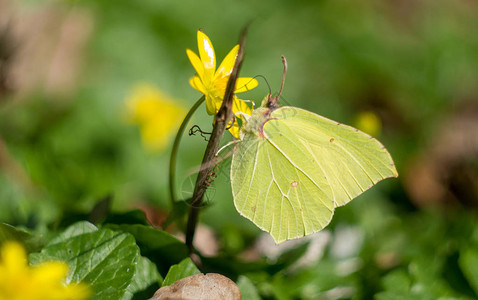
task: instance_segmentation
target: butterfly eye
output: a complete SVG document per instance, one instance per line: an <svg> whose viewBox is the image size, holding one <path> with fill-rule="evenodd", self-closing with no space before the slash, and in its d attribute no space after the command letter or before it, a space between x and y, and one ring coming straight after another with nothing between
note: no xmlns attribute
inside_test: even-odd
<svg viewBox="0 0 478 300"><path fill-rule="evenodd" d="M272 110L276 109L278 106L277 104L278 100L278 96L269 96L269 98L266 105L267 107L268 108Z"/></svg>

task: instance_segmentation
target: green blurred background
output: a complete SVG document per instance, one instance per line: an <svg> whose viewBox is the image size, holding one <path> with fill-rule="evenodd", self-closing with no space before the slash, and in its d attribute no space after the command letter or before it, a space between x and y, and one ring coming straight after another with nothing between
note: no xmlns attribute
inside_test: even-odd
<svg viewBox="0 0 478 300"><path fill-rule="evenodd" d="M186 112L201 95L187 84L194 71L185 54L186 47L197 52L196 31L200 28L211 38L219 62L237 42L242 27L251 21L241 76L265 76L273 91L278 91L282 74L281 54L287 57L289 67L282 103L301 107L335 120L371 131L389 150L396 163L400 177L382 182L343 208L337 209L333 222L327 229L334 245L344 231L352 230L359 241L345 256L338 255L330 245L321 261L299 274L281 273L261 289L261 295L335 298L368 298L374 295L387 299L413 294L416 299L435 299L439 296L474 298L478 295L478 237L476 211L478 207L478 3L474 1L354 1L350 0L320 1L166 1L144 0L22 1L0 0L0 221L42 232L56 225L65 213L88 212L101 198L113 196L113 209L119 211L141 207L157 220L163 220L170 208L167 184L170 147L161 151L149 151L142 142L139 128L127 120L127 100L138 83L148 83L173 98ZM227 159L220 167L219 175L207 195L208 205L200 217L217 235L222 253L236 255L253 243L260 231L234 210L229 185ZM190 171L200 163L206 143L201 137L184 135L179 155L178 188L186 195L190 188ZM257 106L269 90L266 83L259 78L259 87L240 96L255 101ZM212 119L201 106L191 122L210 132ZM345 275L336 272L337 266L352 259L360 263ZM341 297L331 293L337 286L350 287L354 290L335 290ZM286 281L289 288L280 290Z"/></svg>

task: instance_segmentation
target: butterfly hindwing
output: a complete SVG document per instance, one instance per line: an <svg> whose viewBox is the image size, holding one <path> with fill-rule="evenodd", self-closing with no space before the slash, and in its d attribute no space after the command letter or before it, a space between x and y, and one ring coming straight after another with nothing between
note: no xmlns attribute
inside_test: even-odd
<svg viewBox="0 0 478 300"><path fill-rule="evenodd" d="M279 148L269 139L259 137L251 133L247 133L239 144L232 161L231 172L231 183L236 208L241 214L249 219L262 229L270 233L277 243L287 240L304 236L320 230L330 222L333 214L334 204L331 199L315 181L324 175L320 171L305 167L310 165L308 161L293 160L285 155L284 149Z"/></svg>

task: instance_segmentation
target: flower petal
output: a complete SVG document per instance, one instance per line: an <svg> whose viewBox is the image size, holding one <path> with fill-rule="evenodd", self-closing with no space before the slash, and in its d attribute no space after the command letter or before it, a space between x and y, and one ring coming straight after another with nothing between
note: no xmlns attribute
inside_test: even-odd
<svg viewBox="0 0 478 300"><path fill-rule="evenodd" d="M240 127L245 121L245 117L241 114L236 113L241 112L248 115L251 115L252 111L250 107L247 105L246 101L240 99L235 96L234 96L232 109L235 116L234 123L229 122L228 126L231 127L227 130L236 138L239 139L240 135ZM240 122L238 121L241 120Z"/></svg>
<svg viewBox="0 0 478 300"><path fill-rule="evenodd" d="M65 262L53 261L51 262L45 263L41 265L36 266L32 268L32 280L40 282L46 285L50 283L57 283L61 282L63 278L67 275L68 271L68 266Z"/></svg>
<svg viewBox="0 0 478 300"><path fill-rule="evenodd" d="M196 71L197 75L201 78L203 78L204 74L204 66L197 54L192 51L193 50L187 49L186 48L186 53L191 63Z"/></svg>
<svg viewBox="0 0 478 300"><path fill-rule="evenodd" d="M206 109L208 114L210 115L214 115L219 109L222 102L221 99L217 99L220 97L216 97L208 93L206 96ZM219 107L218 105L219 103Z"/></svg>
<svg viewBox="0 0 478 300"><path fill-rule="evenodd" d="M227 55L221 63L215 74L215 78L225 77L230 75L234 66L237 55L239 49L239 45L236 45Z"/></svg>
<svg viewBox="0 0 478 300"><path fill-rule="evenodd" d="M189 81L190 85L195 89L200 92L204 94L206 94L206 90L203 84L203 83L199 77L200 76L196 76L198 75L191 77Z"/></svg>
<svg viewBox="0 0 478 300"><path fill-rule="evenodd" d="M237 139L239 139L239 135L240 129L238 121L239 118L237 117L235 117L234 122L231 127L231 122L229 122L228 127L229 132Z"/></svg>
<svg viewBox="0 0 478 300"><path fill-rule="evenodd" d="M206 73L209 69L214 71L216 66L215 54L213 46L210 40L207 35L205 35L202 31L198 30L197 34L198 46L199 54L200 58L203 63Z"/></svg>
<svg viewBox="0 0 478 300"><path fill-rule="evenodd" d="M11 274L17 274L23 272L27 267L27 260L26 253L23 247L19 243L15 242L6 242L2 248L0 257L6 270Z"/></svg>
<svg viewBox="0 0 478 300"><path fill-rule="evenodd" d="M67 283L65 277L68 271L68 265L63 262L46 262L38 266L30 267L27 264L26 252L22 246L16 242L7 241L0 249L0 276L2 279L0 282L0 299L14 299L18 300L31 299L87 299L91 294L91 290L89 286L81 283L73 285ZM68 291L74 287L74 291L68 292Z"/></svg>
<svg viewBox="0 0 478 300"><path fill-rule="evenodd" d="M236 82L236 86L235 93L239 93L247 91L252 89L258 86L258 82L256 79L249 77L239 77Z"/></svg>
<svg viewBox="0 0 478 300"><path fill-rule="evenodd" d="M251 115L252 111L250 107L247 105L246 101L240 99L236 97L234 97L233 101L233 105L232 110L234 114L241 112L248 115Z"/></svg>

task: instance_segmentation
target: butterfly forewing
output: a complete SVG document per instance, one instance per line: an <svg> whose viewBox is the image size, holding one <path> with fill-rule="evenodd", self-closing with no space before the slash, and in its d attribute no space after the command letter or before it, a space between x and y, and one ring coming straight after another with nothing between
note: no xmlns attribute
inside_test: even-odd
<svg viewBox="0 0 478 300"><path fill-rule="evenodd" d="M307 149L304 155L313 158L313 167L322 170L327 182L323 185L323 189L331 189L331 195L336 207L345 204L381 180L386 178L399 176L398 175L390 155L382 144L372 137L354 128L331 120L305 110L293 107L282 107L273 112L271 117L277 119L269 121L283 133L287 131L289 135L293 135L299 142L301 149ZM270 140L280 142L279 138L272 136ZM290 155L296 155L293 148ZM285 149L289 149L284 144Z"/></svg>

